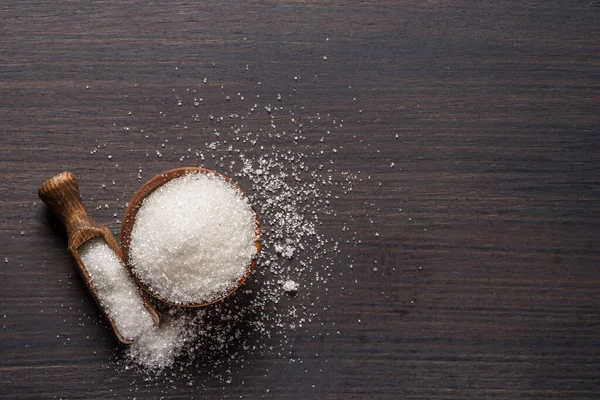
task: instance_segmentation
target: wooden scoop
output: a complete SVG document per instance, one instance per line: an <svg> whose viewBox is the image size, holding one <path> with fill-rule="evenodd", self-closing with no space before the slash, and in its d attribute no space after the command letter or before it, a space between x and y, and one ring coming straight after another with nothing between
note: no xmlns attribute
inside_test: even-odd
<svg viewBox="0 0 600 400"><path fill-rule="evenodd" d="M57 214L66 228L68 237L68 250L76 261L79 270L88 287L113 329L119 341L125 344L132 344L131 340L124 338L113 320L103 308L99 300L98 293L79 255L78 250L81 245L94 238L101 237L122 261L123 255L117 243L108 228L95 222L86 212L81 200L78 184L74 175L69 172L63 172L45 181L40 187L38 193L40 199L46 203L51 210ZM149 301L141 294L146 308L153 318L155 325L159 326L159 317Z"/></svg>
<svg viewBox="0 0 600 400"><path fill-rule="evenodd" d="M135 278L138 285L146 291L151 296L165 303L177 306L186 307L200 307L209 305L222 300L231 294L241 286L250 275L256 264L256 256L248 267L247 272L230 291L211 301L202 303L173 303L161 297L159 293L151 289L136 275L129 262L129 249L131 242L131 234L134 226L137 213L146 198L161 186L171 180L185 175L191 173L201 173L209 175L215 175L222 178L238 190L245 197L244 191L231 179L215 171L203 168L193 167L184 167L170 170L157 175L144 184L133 196L129 204L122 221L121 234L121 246L125 262L131 273ZM255 244L257 251L256 255L260 251L261 241L260 223L255 211L256 225L256 233L257 237Z"/></svg>

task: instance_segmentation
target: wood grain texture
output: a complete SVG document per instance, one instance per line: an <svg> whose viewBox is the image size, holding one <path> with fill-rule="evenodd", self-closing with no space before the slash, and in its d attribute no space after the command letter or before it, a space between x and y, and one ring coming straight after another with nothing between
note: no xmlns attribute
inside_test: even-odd
<svg viewBox="0 0 600 400"><path fill-rule="evenodd" d="M208 2L158 2L2 2L0 12L0 260L7 259L0 270L0 398L140 398L405 399L600 399L600 138L600 60L598 46L600 9L598 1L293 1ZM209 380L201 390L180 383L147 387L138 375L117 372L107 364L118 343L98 320L98 311L75 272L60 225L37 200L37 188L45 179L67 169L78 176L84 201L92 217L117 232L124 204L145 180L162 171L182 165L178 157L208 141L205 136L181 132L211 132L208 115L227 115L241 109L236 93L272 99L281 92L286 106L345 120L342 129L332 130L327 142L340 150L331 157L339 170L361 171L363 179L350 196L340 196L335 205L340 214L323 220L322 231L329 236L340 235L341 214L363 242L357 246L341 241L340 250L357 261L351 274L346 268L327 285L330 307L319 314L325 324L291 332L295 364L274 355L252 355L230 384ZM194 108L189 88L201 88L206 97L200 109ZM268 126L269 115L246 119L249 130ZM153 152L168 140L166 153L160 160ZM204 167L220 169L216 161L207 160ZM322 132L306 132L317 141ZM202 116L195 126L191 114Z"/></svg>

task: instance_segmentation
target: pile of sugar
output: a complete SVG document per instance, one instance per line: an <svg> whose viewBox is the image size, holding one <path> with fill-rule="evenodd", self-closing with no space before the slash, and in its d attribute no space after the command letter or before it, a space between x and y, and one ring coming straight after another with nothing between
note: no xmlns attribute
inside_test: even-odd
<svg viewBox="0 0 600 400"><path fill-rule="evenodd" d="M173 303L204 303L222 296L234 287L245 274L257 251L255 244L257 237L256 217L249 201L237 188L218 175L199 173L190 173L165 183L145 199L137 214L131 237L129 257L133 270L140 280L161 297Z"/></svg>
<svg viewBox="0 0 600 400"><path fill-rule="evenodd" d="M123 337L130 340L135 340L140 337L148 330L154 328L154 323L151 315L145 306L137 286L126 270L122 262L102 238L95 238L83 244L78 250L79 255L90 277L92 283L97 292L98 298L102 307L114 322Z"/></svg>
<svg viewBox="0 0 600 400"><path fill-rule="evenodd" d="M169 367L173 364L176 357L180 355L186 343L194 338L194 332L188 330L188 319L184 316L180 316L176 318L165 319L161 314L161 322L160 327L154 326L146 330L130 345L126 348L126 354L139 365L142 365L149 370L156 371L161 371L165 368Z"/></svg>

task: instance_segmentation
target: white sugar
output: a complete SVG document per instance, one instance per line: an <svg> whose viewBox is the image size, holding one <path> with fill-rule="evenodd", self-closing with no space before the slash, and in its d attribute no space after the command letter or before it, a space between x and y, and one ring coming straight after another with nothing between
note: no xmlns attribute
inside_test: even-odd
<svg viewBox="0 0 600 400"><path fill-rule="evenodd" d="M255 214L249 202L240 191L221 177L199 173L191 173L167 182L145 199L136 216L136 220L132 231L129 255L131 264L137 276L152 290L164 299L174 303L202 303L218 298L234 288L245 274L256 253L256 227Z"/></svg>
<svg viewBox="0 0 600 400"><path fill-rule="evenodd" d="M193 336L193 332L189 332L187 328L188 319L183 317L169 321L162 321L160 327L153 326L148 329L131 345L127 349L127 355L138 364L143 366L148 369L156 371L160 371L172 365L175 359L181 352L184 346Z"/></svg>
<svg viewBox="0 0 600 400"><path fill-rule="evenodd" d="M153 318L146 308L137 287L125 268L122 262L102 238L97 238L84 243L78 250L79 255L91 279L93 285L96 290L102 307L114 322L123 337L130 340L136 340L145 331L153 326Z"/></svg>
<svg viewBox="0 0 600 400"><path fill-rule="evenodd" d="M298 283L297 283L292 280L287 280L283 285L283 290L288 293L293 293L291 294L298 292L298 287L299 287Z"/></svg>

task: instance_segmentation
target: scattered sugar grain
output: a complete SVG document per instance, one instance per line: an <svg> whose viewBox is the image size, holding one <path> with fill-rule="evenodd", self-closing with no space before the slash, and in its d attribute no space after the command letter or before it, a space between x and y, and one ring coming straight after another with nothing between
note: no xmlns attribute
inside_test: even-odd
<svg viewBox="0 0 600 400"><path fill-rule="evenodd" d="M296 282L292 280L287 280L283 285L283 290L287 293L293 294L298 292L299 284Z"/></svg>

